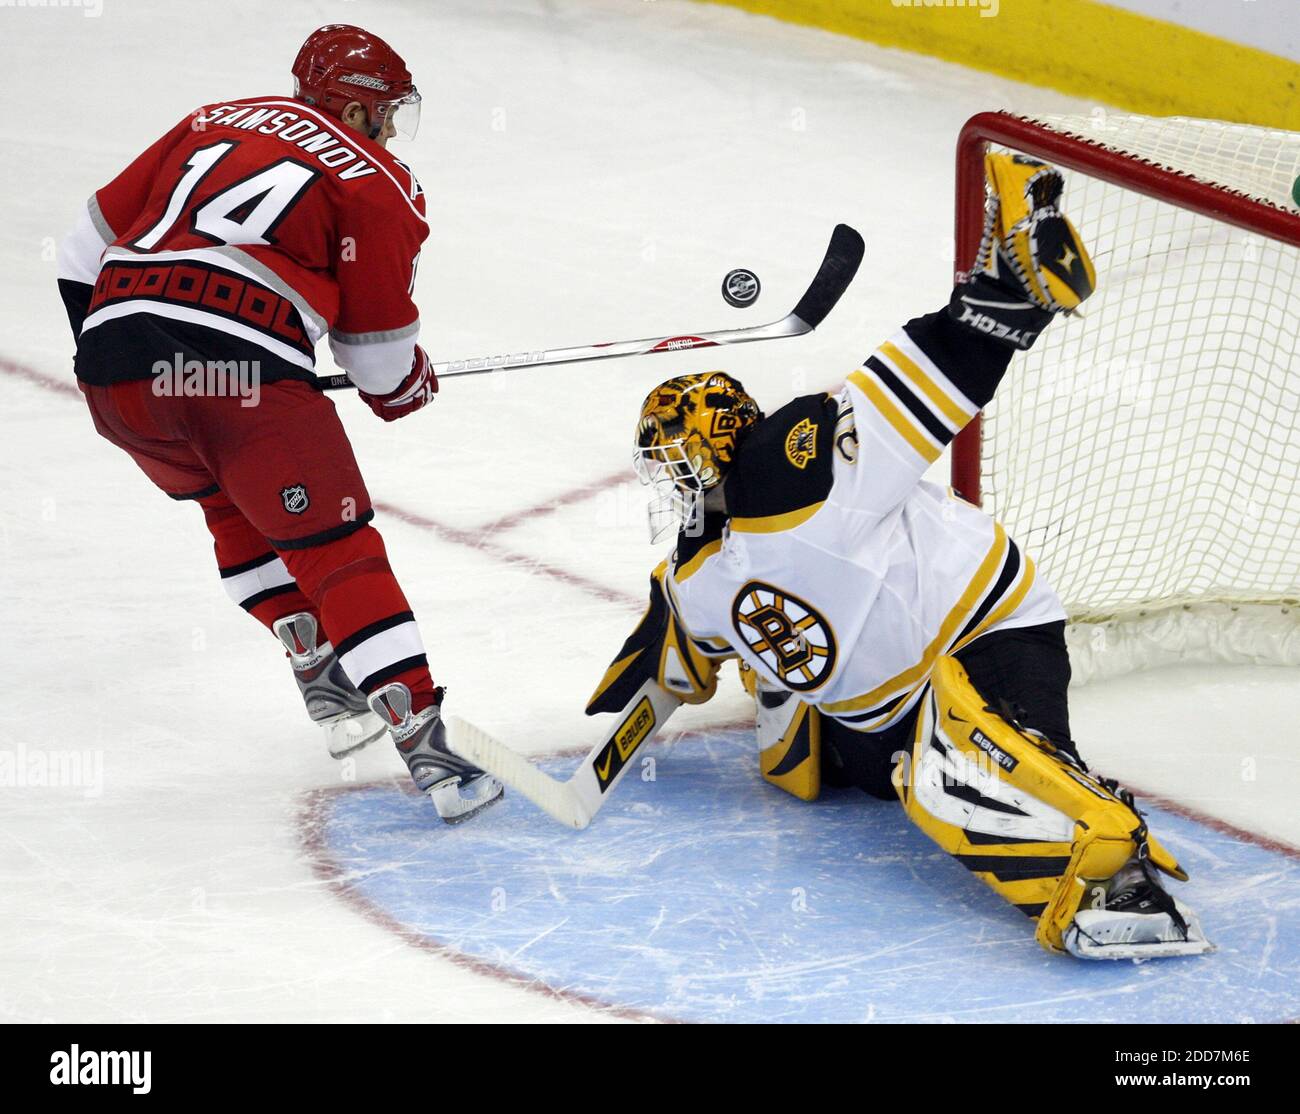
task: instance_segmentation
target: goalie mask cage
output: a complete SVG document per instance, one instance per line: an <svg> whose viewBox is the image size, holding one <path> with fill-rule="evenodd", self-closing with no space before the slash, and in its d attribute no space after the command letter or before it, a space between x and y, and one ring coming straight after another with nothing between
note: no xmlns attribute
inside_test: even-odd
<svg viewBox="0 0 1300 1114"><path fill-rule="evenodd" d="M1068 639L1078 680L1180 660L1300 663L1300 217L1290 193L1300 170L1300 134L1202 120L1109 114L1026 118L998 112L976 115L963 128L957 150L956 251L958 269L974 260L983 226L985 196L983 157L988 148L1025 153L1060 167L1065 180L1062 206L1089 247L1098 271L1097 291L1076 316L1055 322L1028 353L1018 354L993 403L955 440L952 463L953 489L990 512L1024 545L1061 596L1072 621Z"/></svg>

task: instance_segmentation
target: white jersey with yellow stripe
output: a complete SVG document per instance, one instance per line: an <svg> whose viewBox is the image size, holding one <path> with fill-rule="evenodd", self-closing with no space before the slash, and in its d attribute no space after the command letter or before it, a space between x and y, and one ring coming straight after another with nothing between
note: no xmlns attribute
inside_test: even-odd
<svg viewBox="0 0 1300 1114"><path fill-rule="evenodd" d="M665 580L669 602L699 648L711 655L738 654L768 679L857 730L881 730L907 711L920 696L935 661L994 629L1049 623L1066 617L1057 596L1036 574L1032 561L991 517L920 476L967 420L990 398L1009 357L999 348L969 344L944 314L912 321L849 376L839 395L799 398L762 422L746 442L727 483L728 520L693 543L683 539Z"/></svg>

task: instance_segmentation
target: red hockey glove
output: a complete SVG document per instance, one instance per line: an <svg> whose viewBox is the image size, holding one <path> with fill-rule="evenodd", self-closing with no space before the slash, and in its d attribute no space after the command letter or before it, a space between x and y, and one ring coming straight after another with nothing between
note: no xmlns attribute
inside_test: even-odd
<svg viewBox="0 0 1300 1114"><path fill-rule="evenodd" d="M411 371L394 390L384 395L374 395L358 390L359 397L384 421L394 421L418 410L431 401L440 387L427 354L423 348L416 345Z"/></svg>

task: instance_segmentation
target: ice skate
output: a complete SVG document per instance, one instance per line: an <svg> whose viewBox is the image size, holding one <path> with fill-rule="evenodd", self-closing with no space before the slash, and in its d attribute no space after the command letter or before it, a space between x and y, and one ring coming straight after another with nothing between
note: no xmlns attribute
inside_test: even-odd
<svg viewBox="0 0 1300 1114"><path fill-rule="evenodd" d="M503 797L503 787L499 781L448 750L445 726L441 717L442 688L437 690L437 702L417 713L411 713L411 691L402 683L393 683L384 686L369 696L370 707L383 719L419 790L429 795L442 819L448 823L459 823Z"/></svg>
<svg viewBox="0 0 1300 1114"><path fill-rule="evenodd" d="M1070 954L1082 959L1138 959L1201 954L1213 950L1213 944L1205 937L1196 914L1167 892L1146 860L1134 857L1107 882L1089 886L1089 897L1096 903L1093 907L1079 910L1064 937L1065 947Z"/></svg>
<svg viewBox="0 0 1300 1114"><path fill-rule="evenodd" d="M382 736L387 724L369 708L365 697L348 679L331 644L320 639L316 620L310 613L300 612L276 621L274 631L286 648L310 718L324 729L328 751L332 757L339 759L355 752Z"/></svg>

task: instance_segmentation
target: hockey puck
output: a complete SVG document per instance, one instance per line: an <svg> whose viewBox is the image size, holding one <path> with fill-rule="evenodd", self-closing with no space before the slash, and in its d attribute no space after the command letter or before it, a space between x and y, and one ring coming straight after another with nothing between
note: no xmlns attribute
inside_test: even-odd
<svg viewBox="0 0 1300 1114"><path fill-rule="evenodd" d="M747 308L757 300L761 287L758 277L750 270L739 268L730 271L724 278L721 289L725 301L730 305L737 308Z"/></svg>

